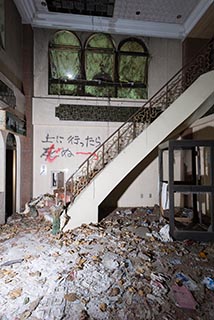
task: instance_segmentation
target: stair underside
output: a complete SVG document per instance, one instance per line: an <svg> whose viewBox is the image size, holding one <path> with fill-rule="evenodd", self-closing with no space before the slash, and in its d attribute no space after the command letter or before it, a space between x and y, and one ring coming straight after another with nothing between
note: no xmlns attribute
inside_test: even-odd
<svg viewBox="0 0 214 320"><path fill-rule="evenodd" d="M104 168L78 196L73 203L68 209L67 213L70 218L63 231L75 228L83 223L98 223L98 208L100 204L107 196L125 177L133 169L161 143L165 140L174 137L192 124L196 120L205 114L214 104L214 70L201 76L167 109L154 121L114 159Z"/></svg>

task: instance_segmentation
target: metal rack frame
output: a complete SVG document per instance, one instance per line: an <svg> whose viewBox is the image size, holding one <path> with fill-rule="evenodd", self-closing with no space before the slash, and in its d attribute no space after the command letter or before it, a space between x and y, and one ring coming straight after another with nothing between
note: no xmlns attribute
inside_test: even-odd
<svg viewBox="0 0 214 320"><path fill-rule="evenodd" d="M164 181L163 178L163 155L164 151L168 151L168 180L169 212L170 235L176 240L180 240L189 239L201 241L207 241L214 240L214 140L170 140L159 145L159 166L160 200L160 207L162 206L161 201L162 186ZM209 203L211 223L207 230L203 231L189 230L184 229L182 230L176 228L175 221L175 207L174 194L179 193L192 194L192 200L193 220L196 224L198 222L197 195L207 193L210 195L210 199ZM174 152L177 150L191 150L192 177L191 181L175 181L174 176ZM197 147L209 147L210 149L209 161L210 165L210 183L201 185L197 177L196 167L197 155Z"/></svg>

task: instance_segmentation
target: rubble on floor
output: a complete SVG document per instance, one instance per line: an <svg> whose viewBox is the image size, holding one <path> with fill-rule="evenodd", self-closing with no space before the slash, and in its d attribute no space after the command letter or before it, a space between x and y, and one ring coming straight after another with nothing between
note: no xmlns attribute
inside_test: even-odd
<svg viewBox="0 0 214 320"><path fill-rule="evenodd" d="M43 216L45 220L52 222L53 222L53 218L51 212L51 207L59 204L58 200L54 195L50 194L39 195L38 197L31 200L25 204L25 210L19 214L23 215L27 215L31 217L36 217L40 215L42 215Z"/></svg>
<svg viewBox="0 0 214 320"><path fill-rule="evenodd" d="M64 227L67 223L70 218L67 214L62 200L59 199L58 194L57 192L55 195L50 194L46 194L38 196L38 197L31 200L25 204L25 210L19 214L24 215L28 215L31 217L38 217L38 216L42 217L47 221L51 222L53 227L52 230L53 235L57 234L61 229L62 231Z"/></svg>
<svg viewBox="0 0 214 320"><path fill-rule="evenodd" d="M139 319L188 320L214 319L214 243L209 242L205 243L187 240L182 242L174 241L169 237L167 221L160 221L158 207L150 208L118 209L98 224L83 225L69 232L52 235L52 224L42 219L41 214L35 217L30 215L16 215L9 220L8 224L0 226L0 299L1 303L0 314L0 320L79 320L93 319L100 320L134 320Z"/></svg>

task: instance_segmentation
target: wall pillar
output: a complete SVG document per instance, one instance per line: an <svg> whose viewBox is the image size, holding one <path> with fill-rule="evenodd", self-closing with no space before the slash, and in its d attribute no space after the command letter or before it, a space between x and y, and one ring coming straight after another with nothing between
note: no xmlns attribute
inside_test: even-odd
<svg viewBox="0 0 214 320"><path fill-rule="evenodd" d="M4 134L1 130L0 133L0 152L1 156L0 167L0 224L4 224L5 222L5 180L6 162L6 150L5 143Z"/></svg>
<svg viewBox="0 0 214 320"><path fill-rule="evenodd" d="M27 133L26 137L20 137L21 144L22 148L21 153L21 198L20 205L23 210L25 203L29 201L32 197L32 191L33 177L32 179L33 171L33 157L32 122L32 106L33 84L33 31L30 25L23 25L23 89L25 97L25 111L27 126Z"/></svg>

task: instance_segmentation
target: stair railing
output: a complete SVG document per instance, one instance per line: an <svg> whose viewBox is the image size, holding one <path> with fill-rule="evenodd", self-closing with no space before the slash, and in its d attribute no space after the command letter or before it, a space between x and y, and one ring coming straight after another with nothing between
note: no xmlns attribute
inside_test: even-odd
<svg viewBox="0 0 214 320"><path fill-rule="evenodd" d="M180 70L152 97L135 113L113 133L92 153L66 181L64 189L64 201L67 202L68 194L70 194L70 201L73 202L74 200L80 193L104 167L112 160L128 145L153 121L175 101L200 75L214 69L214 41L212 38L195 58L194 58Z"/></svg>

